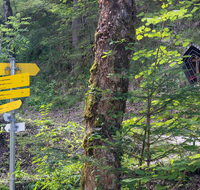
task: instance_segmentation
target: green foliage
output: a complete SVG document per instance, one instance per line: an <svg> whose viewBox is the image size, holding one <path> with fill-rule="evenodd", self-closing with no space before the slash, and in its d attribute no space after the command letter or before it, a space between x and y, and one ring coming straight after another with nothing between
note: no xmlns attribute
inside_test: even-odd
<svg viewBox="0 0 200 190"><path fill-rule="evenodd" d="M7 60L9 56L9 52L11 52L15 54L15 56L22 54L28 47L28 43L29 43L28 39L21 34L27 31L28 31L26 27L31 24L29 22L30 17L26 17L22 18L19 13L15 15L17 16L11 16L9 17L10 21L6 22L6 24L11 24L12 26L12 28L7 28L5 24L1 24L1 28L0 35L1 36L0 43L0 58L2 62L5 61L7 62ZM16 50L15 52L13 51Z"/></svg>
<svg viewBox="0 0 200 190"><path fill-rule="evenodd" d="M21 138L20 142L22 146L30 146L32 160L33 160L32 164L35 170L30 173L20 169L20 163L17 163L16 172L16 176L18 181L23 181L27 183L27 181L31 184L34 190L41 189L70 189L79 189L80 185L80 181L81 173L84 161L82 149L82 142L84 131L83 127L74 122L70 122L66 125L58 125L53 124L48 116L49 111L52 105L48 104L49 105L42 105L40 108L43 119L36 124L39 126L37 134Z"/></svg>
<svg viewBox="0 0 200 190"><path fill-rule="evenodd" d="M52 102L53 107L71 107L74 103L83 99L83 95L87 90L88 83L86 82L89 78L89 69L93 61L94 54L93 52L94 32L96 28L98 16L98 2L94 0L88 1L87 0L79 1L77 6L73 7L73 2L69 1L47 1L49 0L41 1L40 0L34 1L31 0L26 2L20 1L16 4L16 8L20 13L22 15L26 17L31 17L30 24L28 28L29 31L23 36L29 41L28 48L18 56L18 61L29 62L36 62L40 68L40 73L36 76L38 77L37 81L32 88L32 94L34 93L33 97L27 102L29 106L36 106L36 110L44 103ZM78 17L82 17L82 27L80 37L77 46L72 46L72 23ZM54 90L58 92L52 92L52 88L50 85L54 82ZM68 91L74 91L73 94L70 93L64 94ZM76 92L76 98L73 97Z"/></svg>
<svg viewBox="0 0 200 190"><path fill-rule="evenodd" d="M0 188L3 190L8 190L9 189L5 184L0 182Z"/></svg>
<svg viewBox="0 0 200 190"><path fill-rule="evenodd" d="M137 90L131 92L129 96L135 106L135 116L128 120L124 121L122 133L122 139L123 143L122 147L124 151L123 161L124 171L126 178L121 182L126 189L140 188L149 189L153 187L152 181L156 182L157 189L170 189L179 185L184 181L186 172L193 171L199 167L198 155L191 157L188 155L195 155L198 151L198 146L194 143L198 140L199 134L198 130L199 124L199 111L198 107L200 103L200 99L197 95L199 91L199 85L190 86L183 83L185 79L183 76L181 55L178 51L176 47L186 47L191 40L189 39L184 39L182 35L175 33L169 28L169 24L171 25L180 19L186 19L192 16L189 12L190 6L194 5L195 1L185 4L181 2L180 8L176 10L173 9L172 1L168 1L168 4L163 3L159 12L148 15L142 13L137 16L145 16L141 21L145 23L136 30L137 39L140 43L136 43L136 50L133 55L133 68L137 71L134 76L136 80L141 79L140 86ZM181 142L176 142L175 138L182 138ZM162 180L162 186L158 181ZM191 158L195 159L191 163ZM170 157L173 158L170 163Z"/></svg>
<svg viewBox="0 0 200 190"><path fill-rule="evenodd" d="M83 164L79 151L81 147L82 142L81 141L81 134L84 132L82 131L79 132L80 128L74 123L68 123L68 127L58 127L55 129L50 130L47 126L42 127L39 132L36 136L37 140L41 139L42 147L41 145L34 157L33 162L36 166L36 175L40 174L40 181L36 182L35 190L37 186L44 188L53 189L78 189L80 181L81 171Z"/></svg>
<svg viewBox="0 0 200 190"><path fill-rule="evenodd" d="M13 52L15 49L16 62L26 63L35 62L40 67L40 71L37 75L37 79L31 79L37 81L32 87L31 95L32 94L31 100L27 99L26 98L28 106L35 106L37 110L42 105L51 102L53 103L53 107L71 107L75 102L80 101L84 98L83 95L87 90L89 75L89 69L92 64L94 55L93 49L94 35L98 19L98 2L95 0L83 0L78 2L77 6L73 5L73 1L42 1L38 0L34 1L30 0L24 1L22 0L10 3L15 16L10 17L10 21L6 24L12 24L13 28L11 29L7 29L3 20L4 15L1 9L0 21L1 25L0 40L0 54L1 62L8 62L8 44L11 49L9 51ZM72 22L81 16L81 23L82 27L80 37L77 46L72 45ZM49 84L55 85L55 92L52 91L52 88ZM66 97L64 93L69 90ZM76 92L76 98L73 96ZM42 90L42 94L38 92Z"/></svg>

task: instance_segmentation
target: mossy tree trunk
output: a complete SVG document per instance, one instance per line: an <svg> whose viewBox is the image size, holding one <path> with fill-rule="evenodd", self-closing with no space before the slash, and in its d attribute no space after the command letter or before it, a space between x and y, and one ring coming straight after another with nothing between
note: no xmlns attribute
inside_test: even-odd
<svg viewBox="0 0 200 190"><path fill-rule="evenodd" d="M120 190L120 161L121 155L120 146L113 146L108 149L103 148L106 144L105 139L113 143L114 142L113 135L121 129L121 125L126 105L126 94L128 91L128 85L129 81L126 75L129 68L129 64L131 51L125 49L128 43L134 42L135 32L134 26L135 14L134 0L99 0L99 9L100 15L97 29L95 35L95 59L94 64L90 70L91 74L90 81L89 79L91 89L85 107L84 114L86 125L85 135L83 144L85 155L98 160L98 166L89 162L85 163L81 184L82 189L87 190L101 189L106 190L112 189L115 190ZM103 58L104 52L108 52L112 51L107 57ZM97 134L102 137L97 139L92 138ZM110 44L112 38L113 41L120 41L120 43L116 43ZM110 168L108 169L104 169L105 166Z"/></svg>

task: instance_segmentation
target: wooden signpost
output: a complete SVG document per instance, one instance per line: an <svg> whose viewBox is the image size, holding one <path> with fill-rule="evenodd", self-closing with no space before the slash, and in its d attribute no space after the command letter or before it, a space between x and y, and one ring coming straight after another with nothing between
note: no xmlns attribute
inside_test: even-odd
<svg viewBox="0 0 200 190"><path fill-rule="evenodd" d="M29 88L17 89L12 89L31 85L30 84L30 81L29 76L35 76L40 70L35 63L15 63L15 58L11 58L9 63L0 63L0 75L9 75L11 76L0 77L0 90L11 89L8 91L4 91L0 92L0 100L6 99L10 99L10 103L5 104L0 106L0 113L3 113L7 111L11 111L11 114L5 113L4 116L4 120L6 121L10 121L10 124L7 124L5 128L7 132L10 132L10 173L9 178L10 176L9 189L11 190L15 190L15 173L14 175L15 169L15 132L25 131L25 123L15 123L15 109L18 109L21 105L22 104L21 100L19 100L15 101L14 98L17 98L30 96L30 90Z"/></svg>

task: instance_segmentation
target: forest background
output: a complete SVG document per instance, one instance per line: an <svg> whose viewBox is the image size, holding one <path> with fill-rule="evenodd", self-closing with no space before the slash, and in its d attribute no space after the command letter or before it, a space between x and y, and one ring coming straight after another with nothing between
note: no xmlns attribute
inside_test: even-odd
<svg viewBox="0 0 200 190"><path fill-rule="evenodd" d="M97 162L91 158L84 157L82 148L84 132L84 123L82 115L84 104L91 92L89 80L90 76L90 69L94 61L94 37L99 15L99 2L95 0L66 0L62 1L36 0L16 0L10 2L13 13L10 22L13 26L13 31L8 31L5 26L4 10L2 1L0 20L1 27L0 56L1 62L8 62L8 43L15 51L16 62L27 63L35 63L39 66L40 71L37 76L31 79L31 96L23 99L23 106L19 110L17 116L18 121L25 121L27 126L26 132L17 135L16 166L17 189L80 189L83 165L86 161ZM129 44L126 48L132 50L131 64L127 76L130 81L127 97L127 108L122 129L115 137L115 142L104 147L119 146L124 147L121 171L121 189L128 189L196 189L200 183L196 181L196 176L199 166L199 150L197 145L199 133L199 87L189 85L182 70L181 55L191 41L200 46L198 39L200 23L199 2L194 0L188 1L167 0L163 1L146 0L140 1L135 0L137 15L135 22L136 31L135 43ZM9 166L8 135L4 130L5 123L2 121L0 136L0 189L8 189L8 170ZM182 137L182 142L174 143L174 137ZM111 41L111 44L119 44L124 42L122 41ZM95 176L97 184L101 176ZM107 52L106 56L112 56L112 52ZM101 138L98 133L93 138ZM151 123L148 123L149 117L151 117ZM2 105L7 101L1 101ZM8 36L12 36L12 41Z"/></svg>

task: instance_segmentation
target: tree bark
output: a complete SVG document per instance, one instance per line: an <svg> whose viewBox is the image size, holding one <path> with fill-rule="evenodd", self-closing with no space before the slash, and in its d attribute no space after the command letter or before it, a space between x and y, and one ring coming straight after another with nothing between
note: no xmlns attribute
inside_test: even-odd
<svg viewBox="0 0 200 190"><path fill-rule="evenodd" d="M9 18L7 17L12 16L13 16L12 9L10 4L10 0L4 0L3 7L4 5L4 12L5 18L5 22L9 21ZM12 28L12 25L7 25L8 28Z"/></svg>
<svg viewBox="0 0 200 190"><path fill-rule="evenodd" d="M81 37L82 29L82 17L80 16L76 18L72 21L72 29L71 27L72 31L72 44L73 46L77 46L77 44ZM78 0L74 0L73 3L74 10L76 11L78 4Z"/></svg>
<svg viewBox="0 0 200 190"><path fill-rule="evenodd" d="M12 9L10 4L10 0L4 0L3 6L4 8L5 22L6 22L10 21L9 17L12 16L13 16L13 14ZM10 49L9 44L8 47L9 54L12 58L14 55L14 49L12 52ZM11 24L6 24L6 26L8 29L13 28ZM11 38L14 36L9 36Z"/></svg>
<svg viewBox="0 0 200 190"><path fill-rule="evenodd" d="M95 35L95 62L90 70L91 74L90 81L89 79L91 89L85 106L84 115L86 125L85 136L83 142L83 144L85 155L97 160L96 164L89 162L85 163L81 183L81 189L88 190L100 189L107 190L111 189L116 190L120 190L120 170L121 150L119 145L111 146L108 148L102 148L108 145L105 141L105 139L112 143L116 142L113 138L117 131L120 131L124 111L125 113L126 101L126 94L128 91L128 85L129 81L126 75L129 68L129 62L131 51L125 49L128 43L134 42L135 34L134 24L135 14L134 0L99 0L99 9L100 15L97 29ZM113 51L107 57L103 58L104 52L108 52ZM121 42L110 44L111 40ZM98 135L99 138L94 139L93 137ZM104 169L105 166L110 169Z"/></svg>

